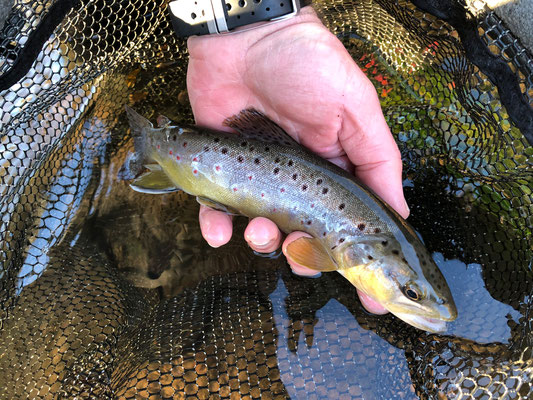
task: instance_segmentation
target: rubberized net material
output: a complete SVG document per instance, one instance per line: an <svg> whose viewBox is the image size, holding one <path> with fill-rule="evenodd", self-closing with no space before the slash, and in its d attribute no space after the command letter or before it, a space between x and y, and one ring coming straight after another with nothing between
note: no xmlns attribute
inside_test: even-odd
<svg viewBox="0 0 533 400"><path fill-rule="evenodd" d="M363 312L353 288L336 273L312 280L292 276L282 260L259 259L246 248L238 231L226 249L210 249L200 238L195 201L182 194L152 197L135 193L116 176L132 146L123 106L128 103L149 119L162 113L178 121L193 122L185 93L186 45L172 34L165 1L16 1L0 32L0 218L0 399L8 398L365 398L529 398L533 397L532 311L533 146L533 58L491 10L470 16L458 2L358 1L318 1L314 7L338 36L377 88L388 123L402 151L405 168L405 189L412 215L410 219L445 274L458 305L459 317L443 336L421 332L390 316L373 316Z"/></svg>

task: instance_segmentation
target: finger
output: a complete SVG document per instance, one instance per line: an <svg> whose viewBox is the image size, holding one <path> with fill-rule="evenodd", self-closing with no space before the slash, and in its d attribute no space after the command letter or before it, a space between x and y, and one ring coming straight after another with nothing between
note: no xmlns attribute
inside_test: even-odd
<svg viewBox="0 0 533 400"><path fill-rule="evenodd" d="M409 210L404 197L402 185L402 166L401 155L383 116L377 95L372 85L361 71L357 69L356 76L347 87L346 99L356 99L345 108L343 127L339 135L339 139L349 158L355 166L355 172L359 179L368 186L405 218L409 215Z"/></svg>
<svg viewBox="0 0 533 400"><path fill-rule="evenodd" d="M281 233L275 223L268 219L263 217L258 217L251 220L244 233L245 239L253 250L263 253L269 253L275 251L280 245L282 237Z"/></svg>
<svg viewBox="0 0 533 400"><path fill-rule="evenodd" d="M357 291L358 295L361 302L364 308L369 312L374 314L378 314L380 315L388 313L388 310L384 308L381 304L377 302L370 297L364 293L358 290Z"/></svg>
<svg viewBox="0 0 533 400"><path fill-rule="evenodd" d="M340 157L328 158L328 162L329 161L343 169L353 174L354 174L354 166L350 160L347 156L338 156Z"/></svg>
<svg viewBox="0 0 533 400"><path fill-rule="evenodd" d="M209 245L216 248L228 243L232 235L232 221L230 216L223 212L217 211L203 205L200 205L199 219L202 235Z"/></svg>
<svg viewBox="0 0 533 400"><path fill-rule="evenodd" d="M287 253L287 248L288 244L297 239L301 237L310 237L312 236L304 232L291 232L287 237L283 243L282 248L283 253L287 259L288 262L293 272L298 275L305 276L317 276L321 274L319 271L313 270L295 262L290 257Z"/></svg>

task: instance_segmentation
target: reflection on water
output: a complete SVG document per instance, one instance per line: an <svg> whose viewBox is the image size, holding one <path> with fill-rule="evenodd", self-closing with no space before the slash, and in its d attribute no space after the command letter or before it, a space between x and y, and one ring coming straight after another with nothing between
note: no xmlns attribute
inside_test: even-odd
<svg viewBox="0 0 533 400"><path fill-rule="evenodd" d="M303 398L330 398L339 392L352 396L362 396L366 399L381 398L389 398L391 391L390 382L409 382L409 367L403 351L379 337L375 332L362 328L349 310L336 299L329 300L322 308L317 311L313 320L308 320L295 337L294 333L297 322L290 320L287 309L287 301L289 294L283 280L279 279L276 288L270 295L275 326L278 331L277 354L283 361L278 364L282 381L290 397L294 399ZM408 384L396 395L401 398L416 398L413 386ZM333 390L328 394L328 388Z"/></svg>
<svg viewBox="0 0 533 400"><path fill-rule="evenodd" d="M472 340L481 343L489 343L494 342L509 343L511 336L511 328L507 321L514 321L517 325L522 314L510 306L494 299L487 290L482 277L482 265L475 263L467 265L459 260L446 260L441 253L434 253L433 258L441 269L447 281L452 283L451 290L458 308L458 318L450 324L447 332L455 336ZM483 304L483 307L474 307L473 304Z"/></svg>

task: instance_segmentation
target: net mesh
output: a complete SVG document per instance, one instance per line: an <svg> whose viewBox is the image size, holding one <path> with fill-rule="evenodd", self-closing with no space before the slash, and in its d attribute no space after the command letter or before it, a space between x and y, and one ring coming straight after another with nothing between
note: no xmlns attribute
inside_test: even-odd
<svg viewBox="0 0 533 400"><path fill-rule="evenodd" d="M489 302L471 303L467 334L443 336L422 333L390 316L370 316L359 307L354 289L337 274L327 274L317 281L291 277L281 261L256 259L237 239L225 250L211 250L201 242L193 203L182 194L147 200L116 181L117 173L132 148L123 107L128 103L149 119L163 113L177 121L192 122L185 84L187 56L185 42L174 37L167 14L167 1L39 1L17 0L0 32L0 216L0 398L381 398L532 398L533 375L531 317L533 289L531 268L533 215L531 155L533 88L533 58L493 11L482 9L473 17L458 2L445 2L454 15L415 1L355 0L318 1L313 5L330 29L336 33L377 89L386 118L401 150L405 168L405 192L412 209L412 222L430 250L479 268L489 296L510 307L514 316L504 324L510 335L502 341Z"/></svg>

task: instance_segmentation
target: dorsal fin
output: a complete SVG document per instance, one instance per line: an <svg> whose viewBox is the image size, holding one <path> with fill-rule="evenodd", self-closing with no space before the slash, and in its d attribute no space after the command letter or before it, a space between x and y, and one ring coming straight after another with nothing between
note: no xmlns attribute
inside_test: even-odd
<svg viewBox="0 0 533 400"><path fill-rule="evenodd" d="M252 108L242 111L238 114L226 119L223 124L232 128L244 137L263 141L263 142L280 144L286 146L299 146L297 142L278 125L260 112Z"/></svg>

